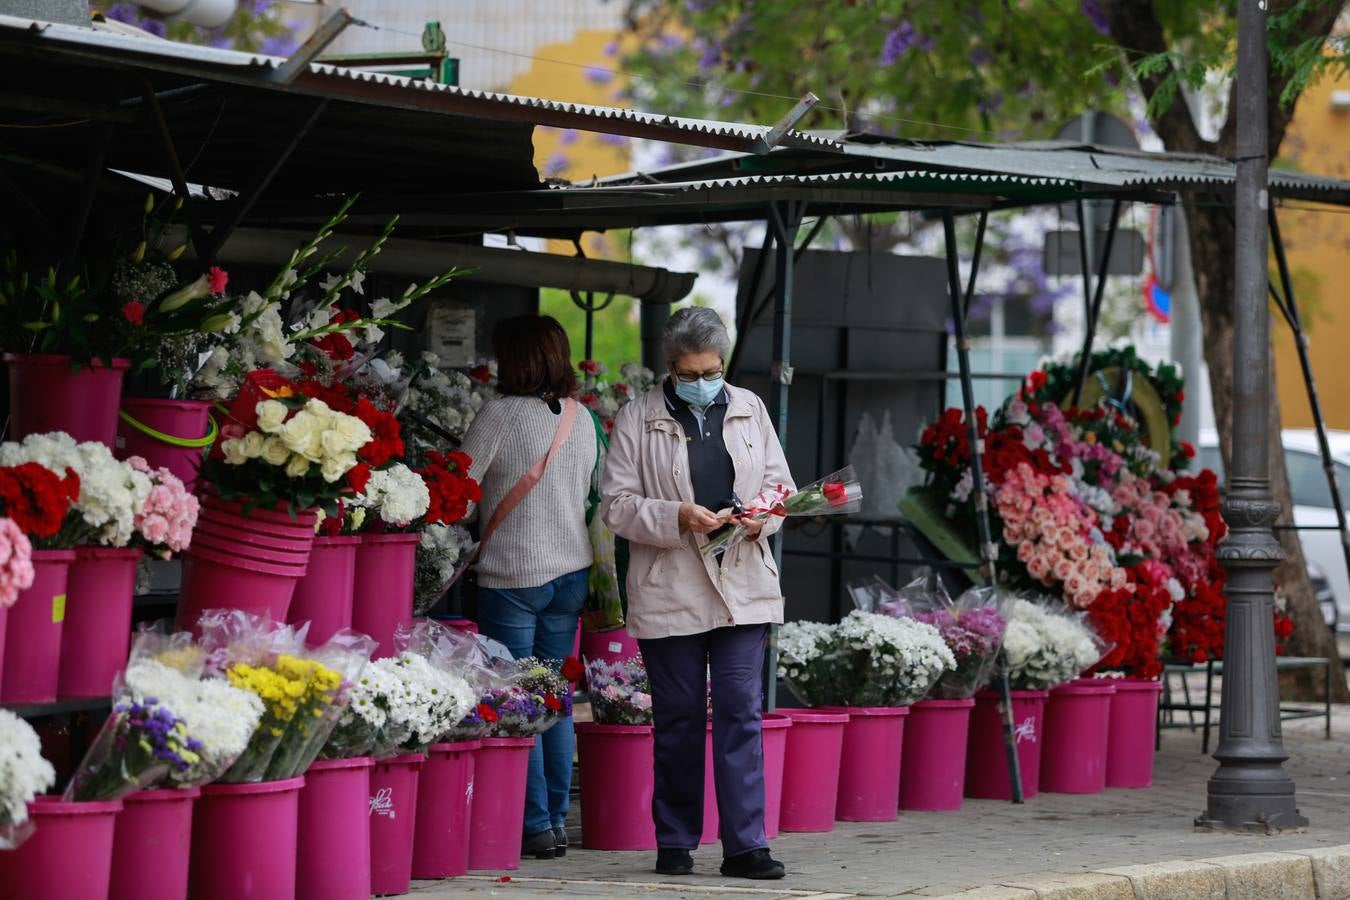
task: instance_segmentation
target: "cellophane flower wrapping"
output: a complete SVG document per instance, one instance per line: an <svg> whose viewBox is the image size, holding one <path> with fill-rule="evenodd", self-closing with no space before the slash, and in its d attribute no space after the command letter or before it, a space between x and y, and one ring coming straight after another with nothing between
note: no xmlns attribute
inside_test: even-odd
<svg viewBox="0 0 1350 900"><path fill-rule="evenodd" d="M6 709L0 708L0 851L14 850L35 830L29 817L27 805L37 796L47 791L55 782L56 775L53 766L41 755L41 743L36 733L28 722Z"/></svg>
<svg viewBox="0 0 1350 900"><path fill-rule="evenodd" d="M848 466L794 492L785 487L780 486L763 491L744 507L746 514L763 522L771 516L811 517L856 514L862 508L862 489L852 466ZM714 556L728 550L745 539L746 531L744 526L736 525L721 532L702 547L702 552L707 556Z"/></svg>
<svg viewBox="0 0 1350 900"><path fill-rule="evenodd" d="M292 669L305 676L305 694L297 700L299 708L275 752L267 770L266 780L282 780L302 774L317 757L352 699L354 688L368 664L377 642L367 636L347 628L336 633L322 646L309 651L306 658L297 661Z"/></svg>
<svg viewBox="0 0 1350 900"><path fill-rule="evenodd" d="M228 783L247 783L265 780L272 760L295 717L303 710L311 709L310 684L317 676L328 682L335 673L321 674L307 659L304 645L307 625L299 629L239 610L213 610L205 612L199 622L207 655L208 674L217 673L235 687L254 693L263 703L263 715L244 752L219 780Z"/></svg>
<svg viewBox="0 0 1350 900"><path fill-rule="evenodd" d="M993 676L1007 621L1005 610L1011 605L1011 595L996 588L971 588L952 601L944 591L930 595L933 601L925 608L917 604L912 617L937 628L953 655L956 665L943 673L933 687L930 695L935 699L967 699L985 687Z"/></svg>
<svg viewBox="0 0 1350 900"><path fill-rule="evenodd" d="M641 656L637 656L623 661L587 660L586 675L593 718L596 723L614 725L652 725L652 705L650 680Z"/></svg>
<svg viewBox="0 0 1350 900"><path fill-rule="evenodd" d="M135 791L158 786L188 787L212 781L228 769L247 746L262 716L263 704L256 696L219 680L202 678L204 654L187 633L167 634L148 632L136 636L126 667L113 686L113 709L64 793L67 800L82 801L117 799Z"/></svg>
<svg viewBox="0 0 1350 900"><path fill-rule="evenodd" d="M936 627L910 619L900 619L854 610L837 625L809 622L788 622L779 630L779 674L802 701L814 706L865 706L888 707L906 706L925 696L943 672L955 666L955 659Z"/></svg>
<svg viewBox="0 0 1350 900"><path fill-rule="evenodd" d="M498 698L495 708L498 717L497 734L508 737L527 737L546 731L562 719L572 714L571 686L561 674L561 661L543 661L533 657L525 657L506 667L511 684Z"/></svg>
<svg viewBox="0 0 1350 900"><path fill-rule="evenodd" d="M473 559L478 545L464 526L430 523L421 532L416 553L414 604L414 614L421 615L432 609L450 587L464 572Z"/></svg>
<svg viewBox="0 0 1350 900"><path fill-rule="evenodd" d="M1072 612L1043 598L1037 600L1018 598L1013 603L1003 642L1003 658L1011 689L1020 690L1048 690L1072 680L1093 666L1109 652L1110 648L1093 631L1082 614Z"/></svg>

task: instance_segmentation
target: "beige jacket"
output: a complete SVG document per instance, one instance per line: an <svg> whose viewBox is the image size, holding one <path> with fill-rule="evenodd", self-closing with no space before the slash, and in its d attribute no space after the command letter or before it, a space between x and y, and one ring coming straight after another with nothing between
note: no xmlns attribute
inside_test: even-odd
<svg viewBox="0 0 1350 900"><path fill-rule="evenodd" d="M668 412L660 385L623 407L617 417L601 482L603 520L614 533L629 540L631 553L627 581L629 608L627 630L635 637L651 639L702 633L724 626L783 622L783 602L778 573L766 538L781 527L782 518L770 516L758 541L743 541L724 554L720 568L715 558L705 558L698 548L707 542L706 537L679 531L678 507L694 499L682 426ZM729 400L722 435L735 467L735 492L747 505L764 489L780 485L794 487L781 446L762 401L754 393L728 385Z"/></svg>

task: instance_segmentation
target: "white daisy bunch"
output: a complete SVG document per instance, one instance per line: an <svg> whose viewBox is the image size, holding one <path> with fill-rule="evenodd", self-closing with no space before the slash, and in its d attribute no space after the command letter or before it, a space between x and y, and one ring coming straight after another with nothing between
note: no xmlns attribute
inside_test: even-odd
<svg viewBox="0 0 1350 900"><path fill-rule="evenodd" d="M463 677L435 666L424 656L406 651L395 656L376 660L366 667L352 689L351 700L323 751L326 758L371 754L384 755L398 751L421 751L463 718L476 702L476 697Z"/></svg>
<svg viewBox="0 0 1350 900"><path fill-rule="evenodd" d="M364 493L353 501L355 506L376 511L383 522L390 525L405 526L425 515L430 505L430 493L422 477L402 463L395 463L389 468L372 471Z"/></svg>
<svg viewBox="0 0 1350 900"><path fill-rule="evenodd" d="M846 653L851 654L855 683L851 706L905 706L923 698L944 671L955 667L956 660L936 627L911 619L901 619L854 610L837 626L837 637Z"/></svg>
<svg viewBox="0 0 1350 900"><path fill-rule="evenodd" d="M56 777L54 768L41 754L40 740L29 723L8 710L0 709L0 850L10 850L17 846L27 835L23 827L28 821L27 803L53 786Z"/></svg>
<svg viewBox="0 0 1350 900"><path fill-rule="evenodd" d="M434 666L426 657L406 651L393 658L393 669L403 681L403 690L396 706L400 717L412 726L409 749L421 750L438 738L461 720L476 703L476 696L462 676Z"/></svg>
<svg viewBox="0 0 1350 900"><path fill-rule="evenodd" d="M1104 654L1096 636L1079 615L1051 610L1047 605L1020 598L1015 602L1004 637L1003 650L1010 682L1013 689L1028 690L1047 690L1071 680L1096 663Z"/></svg>
<svg viewBox="0 0 1350 900"><path fill-rule="evenodd" d="M201 744L197 751L200 760L184 773L170 772L169 779L179 785L197 785L213 780L229 768L246 749L264 714L264 704L256 694L233 686L223 679L201 679L154 658L133 659L124 674L123 695L139 703L152 698L186 723L189 738Z"/></svg>
<svg viewBox="0 0 1350 900"><path fill-rule="evenodd" d="M0 445L0 465L13 466L31 461L63 476L67 468L76 472L80 480L80 495L75 505L85 534L73 536L72 543L96 542L105 546L126 547L135 534L135 522L155 484L149 475L114 457L110 448L99 442L77 442L66 432L27 435L21 443L7 442Z"/></svg>
<svg viewBox="0 0 1350 900"><path fill-rule="evenodd" d="M348 758L370 754L385 754L407 741L413 732L409 722L391 717L391 710L403 690L403 681L396 672L391 671L392 661L383 659L368 664L350 688L349 701L321 753L322 758Z"/></svg>
<svg viewBox="0 0 1350 900"><path fill-rule="evenodd" d="M356 452L373 438L369 427L358 418L334 410L322 400L310 399L298 410L292 411L284 402L268 399L257 404L258 430L222 442L221 447L227 465L242 465L258 458L273 466L284 467L287 477L304 478L316 466L325 482L334 484L357 464Z"/></svg>
<svg viewBox="0 0 1350 900"><path fill-rule="evenodd" d="M414 609L417 614L423 614L436 603L452 583L456 573L468 562L468 556L476 545L467 529L459 525L448 525L433 522L422 531L416 555Z"/></svg>

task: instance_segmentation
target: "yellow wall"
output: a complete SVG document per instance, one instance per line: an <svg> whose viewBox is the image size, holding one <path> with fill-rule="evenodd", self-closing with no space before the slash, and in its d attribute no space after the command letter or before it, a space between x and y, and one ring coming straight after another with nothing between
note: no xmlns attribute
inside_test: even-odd
<svg viewBox="0 0 1350 900"><path fill-rule="evenodd" d="M1326 421L1330 428L1350 429L1350 295L1346 270L1350 257L1350 216L1343 208L1332 207L1326 212L1287 209L1280 213L1280 223L1296 282L1296 292L1309 334L1312 365ZM1333 90L1350 90L1350 76L1338 80L1326 79L1306 91L1296 109L1294 121L1282 147L1282 158L1294 163L1300 171L1350 179L1350 109L1332 110L1331 97ZM1279 393L1285 427L1311 427L1312 420L1294 341L1283 321L1277 318L1273 328Z"/></svg>
<svg viewBox="0 0 1350 900"><path fill-rule="evenodd" d="M539 47L530 69L511 83L508 92L560 101L608 106L629 106L618 95L625 83L623 77L604 71L618 69L619 54L606 55L605 50L622 37L616 32L580 30L568 42ZM535 129L535 163L542 177L561 177L574 182L626 172L631 168L630 141L591 132L568 132L557 128L539 127ZM619 246L619 236L589 234L583 242L587 255L623 259L627 248ZM571 254L574 248L564 242L551 242L550 252Z"/></svg>

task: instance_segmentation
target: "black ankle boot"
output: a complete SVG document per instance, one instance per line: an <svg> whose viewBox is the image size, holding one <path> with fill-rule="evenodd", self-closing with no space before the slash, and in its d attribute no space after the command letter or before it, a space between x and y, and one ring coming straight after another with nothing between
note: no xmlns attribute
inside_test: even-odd
<svg viewBox="0 0 1350 900"><path fill-rule="evenodd" d="M554 834L551 829L546 831L525 834L522 843L522 857L531 856L536 859L543 860L553 859L557 854Z"/></svg>
<svg viewBox="0 0 1350 900"><path fill-rule="evenodd" d="M723 876L760 880L782 879L785 875L785 866L771 857L768 849L759 849L724 859L720 871Z"/></svg>
<svg viewBox="0 0 1350 900"><path fill-rule="evenodd" d="M691 874L693 870L693 861L689 851L680 849L659 849L655 870L657 874L674 876Z"/></svg>

